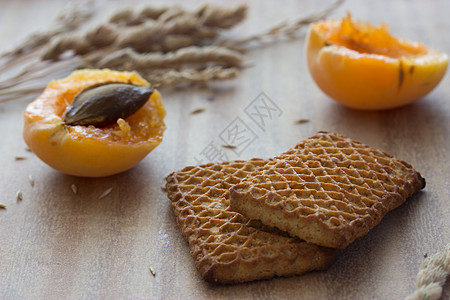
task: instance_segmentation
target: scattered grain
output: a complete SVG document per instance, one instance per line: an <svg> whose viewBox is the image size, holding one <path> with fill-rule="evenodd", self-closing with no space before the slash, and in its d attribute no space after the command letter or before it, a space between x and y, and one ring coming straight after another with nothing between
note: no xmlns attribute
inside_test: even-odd
<svg viewBox="0 0 450 300"><path fill-rule="evenodd" d="M18 190L16 193L16 202L21 202L23 199L23 194L21 190Z"/></svg>
<svg viewBox="0 0 450 300"><path fill-rule="evenodd" d="M108 196L110 193L111 195L112 190L112 186L111 188L109 188L102 193L99 197L98 200L99 198L99 200L104 198Z"/></svg>
<svg viewBox="0 0 450 300"><path fill-rule="evenodd" d="M0 209L6 210L4 209L6 209L6 205L0 203Z"/></svg>
<svg viewBox="0 0 450 300"><path fill-rule="evenodd" d="M20 156L16 156L15 159L16 161L25 160L26 158L27 157Z"/></svg>
<svg viewBox="0 0 450 300"><path fill-rule="evenodd" d="M298 124L301 124L306 123L310 121L309 119L299 119L294 123Z"/></svg>
<svg viewBox="0 0 450 300"><path fill-rule="evenodd" d="M191 114L196 114L204 112L206 110L203 108L199 108L197 109L196 109L192 111L191 110Z"/></svg>
<svg viewBox="0 0 450 300"><path fill-rule="evenodd" d="M153 267L149 267L149 270L153 277L157 276L156 275L156 273Z"/></svg>
<svg viewBox="0 0 450 300"><path fill-rule="evenodd" d="M35 182L34 177L30 174L28 176L28 180L32 188L33 186L34 188Z"/></svg>
<svg viewBox="0 0 450 300"><path fill-rule="evenodd" d="M78 191L78 189L76 185L74 184L72 184L71 187L71 189L74 195L77 195Z"/></svg>
<svg viewBox="0 0 450 300"><path fill-rule="evenodd" d="M236 147L238 146L227 144L222 145L223 148L232 149L238 148Z"/></svg>

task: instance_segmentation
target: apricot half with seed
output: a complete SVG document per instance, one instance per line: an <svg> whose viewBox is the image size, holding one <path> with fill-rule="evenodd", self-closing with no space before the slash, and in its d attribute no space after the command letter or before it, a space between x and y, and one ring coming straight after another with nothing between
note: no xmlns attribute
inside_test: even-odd
<svg viewBox="0 0 450 300"><path fill-rule="evenodd" d="M137 110L125 108L129 112L122 116L116 106L103 102L101 111L95 117L95 109L98 105L93 104L83 114L90 116L94 123L83 125L67 124L64 119L65 112L77 96L98 86L105 86L111 84L119 85L123 89L150 85L135 72L119 72L106 70L82 70L76 71L66 78L53 81L48 85L41 96L27 106L24 115L23 138L32 151L43 161L55 169L68 174L89 177L98 177L111 175L130 169L143 159L148 153L161 143L165 126L164 122L165 110L161 101L161 96L157 90L146 91L140 92L140 97L146 97ZM108 91L102 90L107 95L101 95L102 101L108 101L129 100L122 97L115 98L110 95L112 87L108 87ZM136 97L140 102L139 95L132 96L133 92L127 91L124 95L128 97ZM103 123L105 113L109 122ZM93 99L86 97L87 102ZM112 121L110 114L113 114Z"/></svg>
<svg viewBox="0 0 450 300"><path fill-rule="evenodd" d="M352 108L364 110L377 110L394 108L408 104L422 97L431 91L441 80L445 74L448 62L447 55L417 42L412 42L390 35L386 25L376 27L368 23L353 22L350 15L340 20L326 20L313 23L308 32L306 49L308 68L314 80L323 92L338 102Z"/></svg>
<svg viewBox="0 0 450 300"><path fill-rule="evenodd" d="M127 118L143 106L149 99L154 90L146 86L139 86L131 84L119 83L107 83L99 86L96 86L83 91L77 96L67 108L64 114L64 121L66 125L93 125L97 127L101 127L115 123L120 118Z"/></svg>

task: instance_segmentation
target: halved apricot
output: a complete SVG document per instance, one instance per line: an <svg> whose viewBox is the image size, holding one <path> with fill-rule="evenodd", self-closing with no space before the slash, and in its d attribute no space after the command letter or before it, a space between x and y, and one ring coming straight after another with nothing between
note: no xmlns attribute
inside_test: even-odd
<svg viewBox="0 0 450 300"><path fill-rule="evenodd" d="M103 127L75 125L67 125L64 121L64 112L78 94L91 87L108 83L126 83L136 85L145 85L149 84L136 73L132 72L118 72L105 69L103 70L82 70L76 71L66 78L50 82L43 94L27 106L24 115L23 138L32 151L43 161L55 169L68 174L89 177L99 177L115 174L130 169L143 159L148 153L161 143L165 126L164 121L165 111L158 91L154 90L149 99L140 109L125 119L118 119L116 123Z"/></svg>
<svg viewBox="0 0 450 300"><path fill-rule="evenodd" d="M445 74L448 62L447 55L417 42L412 42L391 36L385 24L375 27L369 23L353 22L349 13L343 20L324 20L312 24L308 32L306 48L308 68L314 80L323 92L338 102L352 108L364 110L377 110L395 108L412 102L422 97L428 93L438 84Z"/></svg>

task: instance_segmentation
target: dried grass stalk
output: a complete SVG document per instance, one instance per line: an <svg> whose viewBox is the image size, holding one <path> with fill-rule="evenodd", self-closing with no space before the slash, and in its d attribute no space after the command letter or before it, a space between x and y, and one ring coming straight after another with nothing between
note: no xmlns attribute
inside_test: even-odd
<svg viewBox="0 0 450 300"><path fill-rule="evenodd" d="M229 67L239 67L243 61L243 55L238 52L223 47L211 46L200 47L196 46L185 47L176 51L167 53L150 53L142 54L137 52L131 48L127 48L119 50L105 56L100 53L90 58L87 67L100 68L109 68L129 70L148 69L164 69L169 68L178 69L187 64L198 64L202 65L208 63L214 63Z"/></svg>
<svg viewBox="0 0 450 300"><path fill-rule="evenodd" d="M300 18L292 22L285 21L281 23L270 28L264 32L253 35L243 39L233 41L229 40L222 40L217 42L217 45L232 48L236 48L248 46L254 42L261 43L270 42L274 42L281 38L291 38L303 28L314 22L316 22L326 17L342 4L346 0L338 0L332 4L324 9L320 11L314 12L306 16Z"/></svg>
<svg viewBox="0 0 450 300"><path fill-rule="evenodd" d="M200 19L202 24L207 27L226 29L228 29L239 23L246 18L247 8L245 5L238 6L236 9L227 10L222 8L209 5L205 5L195 12L191 12L184 10L178 6L168 7L157 7L147 6L142 9L139 13L135 13L131 8L125 8L118 11L110 17L109 22L112 23L124 26L133 26L141 24L149 20L157 20L166 22L171 19L178 17L182 15Z"/></svg>
<svg viewBox="0 0 450 300"><path fill-rule="evenodd" d="M247 7L243 6L227 9L205 5L196 13L188 12L175 7L164 11L157 20L149 19L135 26L129 26L130 22L134 24L130 19L131 10L124 10L112 17L113 23L101 25L83 36L78 33L55 38L42 57L44 60L51 59L56 59L67 50L72 50L77 54L82 55L90 51L94 51L108 46L114 49L132 48L139 52L170 51L184 47L198 44L208 39L214 39L218 33L217 28L229 28L239 23L245 18ZM125 20L126 26L117 26L118 20Z"/></svg>
<svg viewBox="0 0 450 300"><path fill-rule="evenodd" d="M241 5L231 10L224 9L208 5L204 5L198 12L197 15L202 21L203 25L208 27L224 29L228 29L243 21L247 15L247 6Z"/></svg>
<svg viewBox="0 0 450 300"><path fill-rule="evenodd" d="M213 67L208 67L202 70L192 69L183 70L179 71L171 69L167 70L151 71L147 71L145 70L140 72L145 78L155 85L162 85L166 86L175 85L182 83L205 83L217 80L226 80L236 78L240 73L239 69L234 67L226 68L218 66L211 66Z"/></svg>
<svg viewBox="0 0 450 300"><path fill-rule="evenodd" d="M193 19L187 16L181 16L165 22L146 22L139 26L123 29L117 38L114 48L118 49L126 47L130 47L140 52L147 52L149 48L153 51L168 51L177 50L166 46L165 42L166 38L173 35L178 36L184 36L189 37L192 45L197 44L206 39L212 39L216 37L217 33L215 30L206 27L202 27L198 19Z"/></svg>
<svg viewBox="0 0 450 300"><path fill-rule="evenodd" d="M68 7L61 12L50 26L49 29L43 32L39 32L32 34L19 46L4 54L0 57L6 58L10 61L16 59L16 58L32 51L47 44L50 40L63 34L74 31L79 28L82 24L88 20L94 15L95 11L91 1L81 1L77 5Z"/></svg>
<svg viewBox="0 0 450 300"><path fill-rule="evenodd" d="M27 43L0 57L12 59L9 64L0 67L0 71L16 67L20 70L14 75L0 83L0 102L31 94L43 88L46 83L38 80L50 74L55 77L63 71L67 72L79 67L106 68L137 71L153 84L174 85L181 83L206 83L210 81L231 79L238 76L244 60L243 50L251 45L293 36L306 25L325 17L345 0L338 0L334 4L323 10L293 22L283 22L262 33L239 40L219 40L221 31L233 27L245 19L248 7L244 5L228 8L205 5L194 11L186 10L177 6L171 6L159 8L148 6L139 11L131 8L126 8L118 11L106 22L84 33L78 30L79 26L92 15L91 5L83 5L62 14L56 21L57 25L47 32L40 34L32 35ZM70 49L74 55L68 58L64 55ZM34 81L39 82L40 86L30 85Z"/></svg>

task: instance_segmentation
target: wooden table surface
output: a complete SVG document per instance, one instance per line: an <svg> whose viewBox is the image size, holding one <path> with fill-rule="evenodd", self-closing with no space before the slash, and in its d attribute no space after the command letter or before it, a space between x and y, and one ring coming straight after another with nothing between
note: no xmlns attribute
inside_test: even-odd
<svg viewBox="0 0 450 300"><path fill-rule="evenodd" d="M34 97L27 97L0 104L0 202L8 207L0 211L0 299L189 299L228 298L278 299L289 298L316 299L402 299L414 290L417 271L425 256L443 250L450 239L449 181L449 118L450 78L448 74L434 91L416 103L394 110L375 112L354 111L338 105L321 92L309 76L305 61L304 40L300 38L253 49L247 53L246 60L253 65L236 80L212 85L209 89L198 88L182 91L163 91L167 127L162 144L132 170L118 175L97 179L79 178L62 174L52 169L28 152L21 135L24 108ZM216 286L204 282L197 273L187 245L180 234L169 201L161 187L168 173L207 158L204 151L210 145L222 145L221 134L237 117L254 131L256 139L238 154L229 149L223 149L230 160L275 156L320 130L337 132L393 154L413 165L428 180L425 190L415 195L404 205L390 213L366 236L357 240L346 249L338 251L334 265L327 270L289 278L281 278L229 286ZM445 0L415 1L353 1L345 2L332 16L341 18L349 10L355 18L375 23L386 22L394 35L419 41L449 54L450 2ZM8 50L32 31L44 28L64 5L64 1L1 0L0 5L0 50ZM250 8L248 20L228 34L236 37L255 33L286 18L291 19L326 5L328 1L255 1L248 2ZM271 99L280 109L263 127L258 127L244 111L263 95ZM121 5L119 1L103 1L101 14ZM198 8L202 1L180 2L184 7ZM450 299L450 285L447 281L442 299ZM99 201L98 196L112 186L113 192ZM24 200L16 204L16 193L20 189ZM196 108L205 108L204 113L190 114ZM71 190L72 183L78 187L78 194L74 195ZM297 119L309 119L308 123L294 124ZM29 184L29 175L35 179L34 188ZM156 270L156 276L150 275L149 266ZM25 156L25 160L16 161L15 156ZM139 6L140 1L129 1Z"/></svg>

